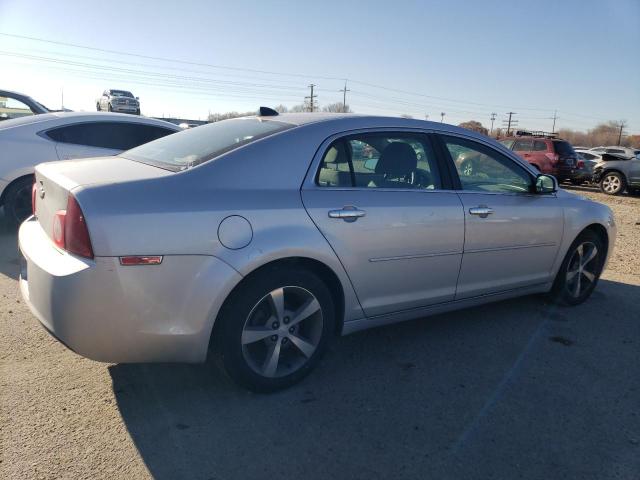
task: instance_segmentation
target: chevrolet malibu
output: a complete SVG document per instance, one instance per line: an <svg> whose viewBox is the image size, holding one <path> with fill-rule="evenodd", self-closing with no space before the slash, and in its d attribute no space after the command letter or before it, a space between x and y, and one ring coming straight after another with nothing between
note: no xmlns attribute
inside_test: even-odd
<svg viewBox="0 0 640 480"><path fill-rule="evenodd" d="M23 259L20 283L23 296L44 328L75 352L92 359L107 362L204 362L212 353L234 381L254 391L271 391L294 384L311 371L335 335L528 294L547 292L557 302L574 306L589 298L613 249L616 229L611 211L605 206L558 189L554 177L541 174L515 154L487 137L454 126L408 119L336 114L280 114L263 108L260 115L210 124L165 137L113 157L39 164L33 189L34 215L22 224L18 235ZM462 171L458 158L482 154L484 161L471 171Z"/></svg>

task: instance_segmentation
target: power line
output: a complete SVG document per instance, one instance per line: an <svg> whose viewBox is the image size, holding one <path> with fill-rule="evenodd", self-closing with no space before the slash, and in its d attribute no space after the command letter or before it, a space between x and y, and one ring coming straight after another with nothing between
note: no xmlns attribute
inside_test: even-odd
<svg viewBox="0 0 640 480"><path fill-rule="evenodd" d="M344 88L341 90L338 91L343 93L343 113L346 113L346 93L350 91L351 90L347 89L347 82L345 79Z"/></svg>
<svg viewBox="0 0 640 480"><path fill-rule="evenodd" d="M310 112L314 112L315 102L315 98L318 96L313 94L315 85L313 83L309 85L310 91L310 95L305 97L305 101L307 98L309 101L309 108Z"/></svg>
<svg viewBox="0 0 640 480"><path fill-rule="evenodd" d="M510 130L512 125L517 125L518 121L519 120L514 120L513 121L512 116L518 114L515 112L511 112L507 112L508 116L508 120L503 120L503 124L505 124L506 122L507 128L507 136L511 135L510 134Z"/></svg>

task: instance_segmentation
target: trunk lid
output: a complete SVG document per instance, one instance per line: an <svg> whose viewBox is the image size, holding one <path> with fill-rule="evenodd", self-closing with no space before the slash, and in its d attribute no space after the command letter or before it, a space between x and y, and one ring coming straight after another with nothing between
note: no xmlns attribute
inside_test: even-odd
<svg viewBox="0 0 640 480"><path fill-rule="evenodd" d="M53 220L57 211L66 209L69 194L77 187L98 184L110 184L156 178L173 174L171 172L160 168L119 157L102 157L95 158L38 164L35 169L35 184L36 216L43 230L53 239Z"/></svg>

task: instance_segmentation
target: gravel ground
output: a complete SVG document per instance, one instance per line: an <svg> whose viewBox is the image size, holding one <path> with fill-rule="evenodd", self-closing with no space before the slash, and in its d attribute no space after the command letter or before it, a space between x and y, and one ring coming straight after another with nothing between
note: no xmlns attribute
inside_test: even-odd
<svg viewBox="0 0 640 480"><path fill-rule="evenodd" d="M16 281L18 266L15 234L0 234L0 479L75 478L247 479L258 478L416 478L583 478L640 479L640 292L640 198L626 197L612 198L583 189L585 195L612 205L620 231L615 253L596 291L587 303L575 308L558 308L537 297L529 297L364 332L337 340L319 368L304 383L284 392L261 397L240 390L205 366L171 365L107 365L86 360L69 351L45 333L20 299Z"/></svg>

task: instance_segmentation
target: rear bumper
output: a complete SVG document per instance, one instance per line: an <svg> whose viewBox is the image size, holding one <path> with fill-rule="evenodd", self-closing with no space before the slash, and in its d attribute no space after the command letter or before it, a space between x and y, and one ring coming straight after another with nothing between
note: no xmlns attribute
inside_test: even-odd
<svg viewBox="0 0 640 480"><path fill-rule="evenodd" d="M111 104L112 112L123 113L135 113L138 111L139 107L135 106L123 105L117 105Z"/></svg>
<svg viewBox="0 0 640 480"><path fill-rule="evenodd" d="M56 248L34 218L23 222L19 232L20 251L23 256L20 283L22 295L33 313L50 333L75 352L90 359L107 362L197 362L205 360L214 319L224 299L242 277L224 262L212 256L166 256L160 266L122 267L117 257L97 257L94 261L73 256Z"/></svg>

